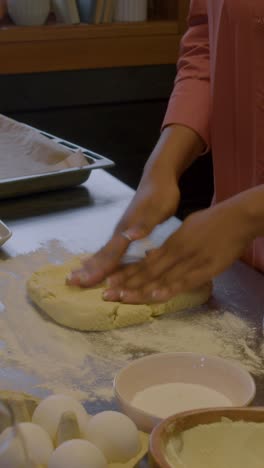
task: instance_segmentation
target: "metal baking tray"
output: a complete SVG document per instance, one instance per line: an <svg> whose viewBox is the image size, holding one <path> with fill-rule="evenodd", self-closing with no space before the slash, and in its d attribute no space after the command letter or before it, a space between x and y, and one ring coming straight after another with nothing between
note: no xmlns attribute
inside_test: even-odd
<svg viewBox="0 0 264 468"><path fill-rule="evenodd" d="M12 198L39 192L51 191L59 189L67 188L79 185L85 182L89 177L92 170L102 168L112 167L116 164L111 160L94 152L48 133L34 128L36 130L42 135L74 152L81 151L87 160L87 165L80 168L70 168L64 169L54 172L41 173L32 175L13 178L0 179L0 199Z"/></svg>
<svg viewBox="0 0 264 468"><path fill-rule="evenodd" d="M12 236L12 232L0 219L0 247Z"/></svg>

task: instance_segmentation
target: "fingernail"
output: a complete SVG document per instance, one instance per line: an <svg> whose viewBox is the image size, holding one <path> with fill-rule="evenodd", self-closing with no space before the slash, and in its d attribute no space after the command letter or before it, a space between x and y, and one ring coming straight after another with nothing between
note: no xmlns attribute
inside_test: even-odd
<svg viewBox="0 0 264 468"><path fill-rule="evenodd" d="M184 283L180 282L176 283L173 286L173 295L176 295L182 292L184 285Z"/></svg>
<svg viewBox="0 0 264 468"><path fill-rule="evenodd" d="M102 295L103 299L107 301L119 301L119 299L120 295L118 291L114 290L105 290Z"/></svg>
<svg viewBox="0 0 264 468"><path fill-rule="evenodd" d="M138 227L133 227L135 228L127 229L129 230L123 232L122 235L127 238L130 242L138 239L145 235L144 231L142 228Z"/></svg>
<svg viewBox="0 0 264 468"><path fill-rule="evenodd" d="M145 252L146 256L154 255L156 254L157 256L158 252L158 249L157 248L153 248L151 249L147 249Z"/></svg>
<svg viewBox="0 0 264 468"><path fill-rule="evenodd" d="M105 290L102 295L103 299L107 301L113 301L115 297L115 292L114 292L110 290Z"/></svg>
<svg viewBox="0 0 264 468"><path fill-rule="evenodd" d="M152 298L155 300L161 301L166 300L168 295L168 291L164 289L157 289L152 292Z"/></svg>
<svg viewBox="0 0 264 468"><path fill-rule="evenodd" d="M111 286L111 278L106 278L105 282L107 287L110 288Z"/></svg>
<svg viewBox="0 0 264 468"><path fill-rule="evenodd" d="M121 302L124 298L124 292L125 291L121 290L119 296Z"/></svg>
<svg viewBox="0 0 264 468"><path fill-rule="evenodd" d="M121 233L122 236L130 242L133 240L130 235L129 232L130 231L125 231Z"/></svg>
<svg viewBox="0 0 264 468"><path fill-rule="evenodd" d="M107 287L111 288L117 286L119 282L117 278L108 277L106 280L106 283Z"/></svg>
<svg viewBox="0 0 264 468"><path fill-rule="evenodd" d="M156 255L157 257L157 249L150 249L145 251L145 256L150 259L154 258L154 260Z"/></svg>
<svg viewBox="0 0 264 468"><path fill-rule="evenodd" d="M71 272L66 276L65 281L66 284L71 286L74 285L78 285L79 283L79 279L77 275L76 277L76 274L72 272Z"/></svg>
<svg viewBox="0 0 264 468"><path fill-rule="evenodd" d="M82 272L77 275L81 284L85 284L88 280L89 282L90 276L89 274L85 272Z"/></svg>
<svg viewBox="0 0 264 468"><path fill-rule="evenodd" d="M106 291L103 292L102 296L104 300L110 300L111 298L111 292L106 290Z"/></svg>
<svg viewBox="0 0 264 468"><path fill-rule="evenodd" d="M66 277L67 282L68 281L71 281L72 280L74 275L73 274L71 271Z"/></svg>

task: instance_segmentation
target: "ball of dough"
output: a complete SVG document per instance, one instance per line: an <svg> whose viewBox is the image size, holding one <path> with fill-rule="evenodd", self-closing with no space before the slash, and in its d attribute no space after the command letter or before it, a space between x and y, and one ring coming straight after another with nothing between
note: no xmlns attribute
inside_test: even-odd
<svg viewBox="0 0 264 468"><path fill-rule="evenodd" d="M29 459L38 465L47 465L54 448L51 440L47 432L41 427L35 424L26 422L18 424L18 430L23 438ZM12 428L6 428L0 436L0 445L4 444L3 446L7 447L0 456L0 466L6 468L17 468L26 467L26 463L24 449L21 440L18 435L14 437L14 432Z"/></svg>
<svg viewBox="0 0 264 468"><path fill-rule="evenodd" d="M129 461L132 458L137 455L140 450L140 439L138 430L135 424L128 417L121 413L113 411L104 411L92 417L88 422L86 434L87 439L99 448L104 454L108 462L109 463L118 462L120 463Z"/></svg>
<svg viewBox="0 0 264 468"><path fill-rule="evenodd" d="M95 446L89 442L85 440L80 440L76 439L74 440L68 441L59 446L53 453L49 461L48 468L107 468L107 463L105 458L101 451Z"/></svg>
<svg viewBox="0 0 264 468"><path fill-rule="evenodd" d="M55 441L56 434L58 429L59 423L63 413L70 411L76 415L80 430L81 438L85 432L89 417L84 407L78 401L73 398L69 396L58 394L60 395L53 395L41 401L33 413L32 422L37 424L43 427L49 434L53 441Z"/></svg>

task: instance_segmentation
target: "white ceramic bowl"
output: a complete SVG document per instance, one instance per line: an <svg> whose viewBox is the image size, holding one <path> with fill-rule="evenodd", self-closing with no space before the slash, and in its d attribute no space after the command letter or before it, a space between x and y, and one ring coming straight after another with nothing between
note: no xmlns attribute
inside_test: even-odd
<svg viewBox="0 0 264 468"><path fill-rule="evenodd" d="M43 25L47 19L50 11L50 0L7 0L7 6L9 15L16 25L23 26Z"/></svg>
<svg viewBox="0 0 264 468"><path fill-rule="evenodd" d="M131 403L136 393L142 391L150 386L178 382L203 385L208 387L221 393L231 400L233 407L243 407L248 405L254 398L256 389L254 380L248 372L238 364L225 359L213 356L208 356L188 352L184 353L164 353L151 355L134 361L120 371L116 376L114 382L114 393L121 410L134 421L140 430L147 432L151 432L155 425L161 422L161 418L152 415L131 405Z"/></svg>
<svg viewBox="0 0 264 468"><path fill-rule="evenodd" d="M146 21L147 17L147 0L116 0L115 6L114 17L114 21L119 22L137 22Z"/></svg>

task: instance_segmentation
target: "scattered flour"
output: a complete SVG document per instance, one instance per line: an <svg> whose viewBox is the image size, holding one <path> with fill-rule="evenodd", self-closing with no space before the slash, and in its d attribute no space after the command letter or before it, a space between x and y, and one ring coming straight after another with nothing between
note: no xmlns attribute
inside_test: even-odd
<svg viewBox="0 0 264 468"><path fill-rule="evenodd" d="M84 400L94 401L98 399L109 402L113 399L112 386L114 375L130 360L155 352L192 351L225 357L239 362L255 375L264 374L263 357L256 350L256 331L252 326L228 311L218 311L201 308L197 311L191 311L169 315L149 324L102 333L85 333L67 329L54 323L31 305L26 295L25 283L32 273L47 262L59 263L68 259L72 255L60 246L59 242L53 241L34 252L0 261L0 357L1 361L0 378L0 387L24 391L30 391L41 397L51 392L63 392Z"/></svg>

